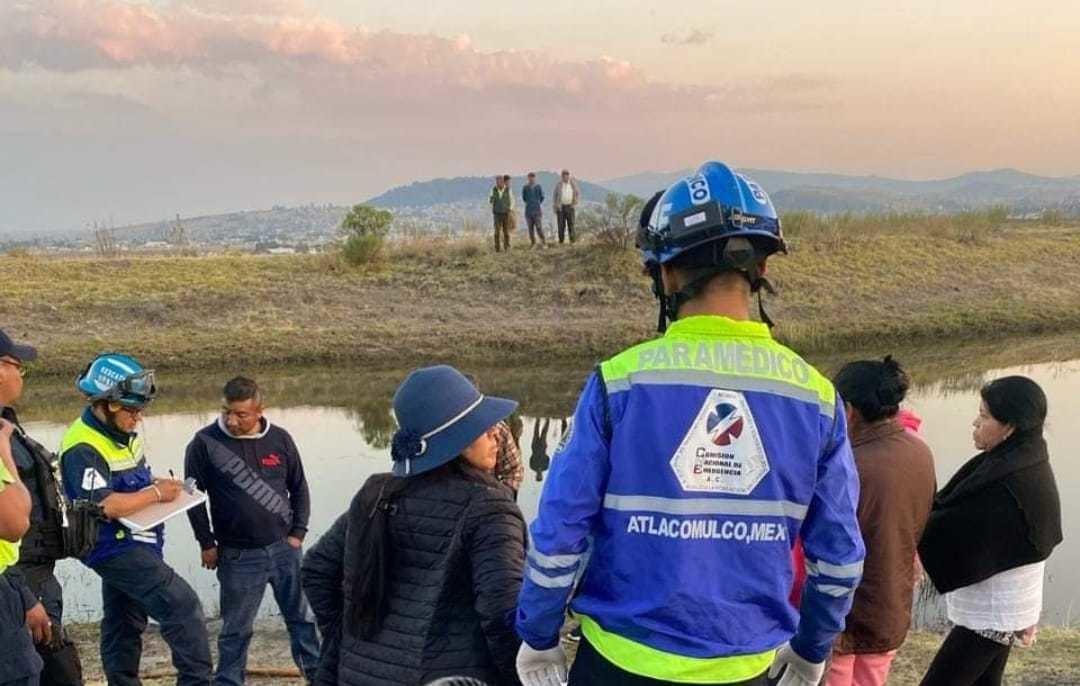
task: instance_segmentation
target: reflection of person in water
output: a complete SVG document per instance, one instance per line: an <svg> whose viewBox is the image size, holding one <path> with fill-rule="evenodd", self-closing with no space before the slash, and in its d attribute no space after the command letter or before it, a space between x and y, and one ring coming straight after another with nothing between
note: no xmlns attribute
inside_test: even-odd
<svg viewBox="0 0 1080 686"><path fill-rule="evenodd" d="M542 419L535 419L534 430L532 440L532 450L530 460L530 467L536 474L536 480L538 483L543 481L543 472L547 470L550 465L550 458L547 452L547 439L551 418Z"/></svg>

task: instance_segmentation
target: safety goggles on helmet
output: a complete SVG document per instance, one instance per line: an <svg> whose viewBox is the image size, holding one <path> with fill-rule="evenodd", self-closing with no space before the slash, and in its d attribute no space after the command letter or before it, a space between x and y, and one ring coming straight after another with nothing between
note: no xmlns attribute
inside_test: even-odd
<svg viewBox="0 0 1080 686"><path fill-rule="evenodd" d="M156 396L157 390L154 370L143 370L122 379L110 387L102 391L88 395L88 400L116 402L128 407L142 407L150 403Z"/></svg>
<svg viewBox="0 0 1080 686"><path fill-rule="evenodd" d="M139 407L148 404L156 397L156 385L155 374L153 370L144 370L119 382L114 389L119 396L119 402L124 405Z"/></svg>

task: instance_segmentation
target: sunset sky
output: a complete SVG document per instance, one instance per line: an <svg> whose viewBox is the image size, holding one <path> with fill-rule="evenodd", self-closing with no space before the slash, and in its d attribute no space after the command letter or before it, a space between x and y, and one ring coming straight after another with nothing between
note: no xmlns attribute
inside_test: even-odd
<svg viewBox="0 0 1080 686"><path fill-rule="evenodd" d="M740 166L929 178L1006 166L1047 175L1080 175L1080 3L982 0L866 0L661 3L632 0L400 2L352 0L0 0L0 231L68 228L110 218L117 223L304 202L358 202L393 185L434 177L570 167L581 177L597 180L641 171L678 169L715 157Z"/></svg>

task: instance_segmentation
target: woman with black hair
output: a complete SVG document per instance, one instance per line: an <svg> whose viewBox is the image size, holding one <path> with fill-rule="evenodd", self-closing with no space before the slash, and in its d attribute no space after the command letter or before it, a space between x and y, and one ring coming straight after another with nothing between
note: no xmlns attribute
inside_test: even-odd
<svg viewBox="0 0 1080 686"><path fill-rule="evenodd" d="M456 368L440 366L416 370L398 387L393 404L399 427L392 444L393 473L373 475L360 490L349 509L304 557L303 585L324 640L317 680L319 685L414 686L453 676L448 683L483 683L495 686L520 686L514 662L520 645L512 624L524 567L525 524L510 490L493 478L498 449L496 426L516 409L517 402L483 395Z"/></svg>
<svg viewBox="0 0 1080 686"><path fill-rule="evenodd" d="M1033 380L1020 376L1010 376L991 382L982 388L980 409L974 423L974 445L981 452L964 465L935 498L933 509L919 548L924 567L937 590L945 594L949 619L955 626L939 650L922 682L923 686L1000 685L1012 644L1031 644L1041 611L1045 561L1062 539L1060 501L1043 434L1048 405L1044 392Z"/></svg>
<svg viewBox="0 0 1080 686"><path fill-rule="evenodd" d="M933 457L925 442L904 428L897 416L909 386L908 376L896 361L887 356L884 360L863 360L844 365L833 381L845 405L849 433L860 481L860 495L857 513L866 549L862 581L855 593L853 606L846 620L846 629L837 639L825 686L884 686L896 651L905 640L910 624L916 548L929 514L936 487Z"/></svg>

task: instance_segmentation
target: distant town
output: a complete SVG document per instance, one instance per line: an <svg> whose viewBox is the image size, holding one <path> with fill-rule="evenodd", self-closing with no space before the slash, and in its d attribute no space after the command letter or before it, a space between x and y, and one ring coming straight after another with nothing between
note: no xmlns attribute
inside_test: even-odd
<svg viewBox="0 0 1080 686"><path fill-rule="evenodd" d="M826 214L847 212L862 213L913 212L946 214L992 206L1006 206L1013 218L1080 217L1080 177L1057 178L1041 177L1007 169L967 174L939 181L908 181L883 178L757 170L745 171L772 191L773 201L783 211L804 210ZM190 253L240 252L264 254L287 254L321 251L340 240L339 226L349 206L330 204L307 204L202 216L175 216L146 224L116 225L111 220L91 219L82 228L47 232L0 232L0 250L32 249L36 251L110 256L133 252ZM437 234L441 235L488 234L492 217L486 201L493 177L474 176L430 180L397 187L364 202L393 211L392 238ZM603 201L608 193L633 194L644 197L687 173L683 170L669 173L645 173L597 182L580 181L585 209ZM549 189L557 177L551 172L538 172L539 183ZM519 196L523 173L511 181L515 196Z"/></svg>

